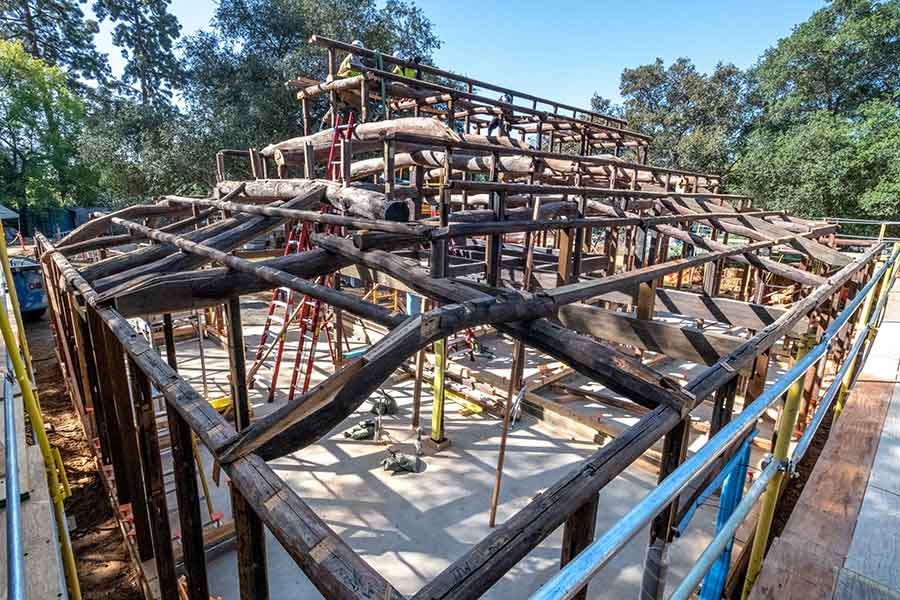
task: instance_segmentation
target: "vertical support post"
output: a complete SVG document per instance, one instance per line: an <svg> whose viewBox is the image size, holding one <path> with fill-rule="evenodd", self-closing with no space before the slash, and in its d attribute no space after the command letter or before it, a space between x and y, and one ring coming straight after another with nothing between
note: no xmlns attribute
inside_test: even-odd
<svg viewBox="0 0 900 600"><path fill-rule="evenodd" d="M560 564L561 569L567 564L594 540L597 516L599 505L599 494L594 494L590 500L586 502L567 518L564 527ZM586 600L587 594L587 584L573 596L573 600Z"/></svg>
<svg viewBox="0 0 900 600"><path fill-rule="evenodd" d="M98 391L97 404L102 404L105 417L108 452L107 458L112 465L116 483L117 500L118 504L126 504L131 502L132 478L131 470L126 466L125 449L121 441L121 430L118 424L115 395L111 383L111 366L109 362L107 346L103 333L103 324L92 307L87 307L86 315L88 334L98 372L104 375L97 378Z"/></svg>
<svg viewBox="0 0 900 600"><path fill-rule="evenodd" d="M769 483L762 501L742 593L742 599L747 599L761 569L764 556L768 546L771 526L784 477L784 471L779 471ZM790 442L799 411L804 385L804 378L800 377L787 391L785 403L779 419L773 455L773 460L783 461L787 458ZM801 360L810 349L809 340L804 339L798 349L797 361Z"/></svg>
<svg viewBox="0 0 900 600"><path fill-rule="evenodd" d="M124 482L119 479L119 485L125 484L130 486L129 494L134 522L135 536L141 560L148 560L154 557L153 541L147 505L147 497L142 476L141 457L137 442L137 434L126 372L124 352L121 344L112 332L100 321L100 326L106 339L105 346L109 354L108 375L113 391L119 441L126 459L130 463L125 466L128 476Z"/></svg>
<svg viewBox="0 0 900 600"><path fill-rule="evenodd" d="M431 436L429 440L436 448L441 449L448 445L449 441L444 434L444 417L445 395L444 381L446 362L446 338L435 341L435 363L433 385L433 398ZM448 240L443 240L432 241L430 263L431 278L446 278L447 266ZM440 226L447 226L449 221L450 189L442 186L440 197ZM445 152L445 183L449 176L449 152Z"/></svg>
<svg viewBox="0 0 900 600"><path fill-rule="evenodd" d="M188 594L189 600L208 600L209 596L203 534L203 524L200 506L200 495L197 483L197 472L193 452L193 433L182 417L174 410L167 407L167 414L172 451L173 471L179 518L184 567L186 572ZM177 362L172 315L167 313L162 316L167 362L177 372Z"/></svg>
<svg viewBox="0 0 900 600"><path fill-rule="evenodd" d="M128 364L133 400L137 418L139 449L147 501L160 593L163 600L178 600L179 596L169 520L164 479L158 440L157 428L150 381L134 360L129 357Z"/></svg>
<svg viewBox="0 0 900 600"><path fill-rule="evenodd" d="M556 239L559 251L557 270L557 284L562 285L569 284L572 280L573 268L573 230L570 228L556 230ZM568 196L564 195L563 200L568 200Z"/></svg>
<svg viewBox="0 0 900 600"><path fill-rule="evenodd" d="M384 167L383 171L384 187L385 196L389 200L393 198L395 183L395 145L392 139L385 139L383 144L384 158Z"/></svg>
<svg viewBox="0 0 900 600"><path fill-rule="evenodd" d="M657 600L661 598L664 591L667 567L666 562L666 546L673 538L673 529L678 512L678 498L675 498L654 520L651 527L643 574L641 596L642 600ZM690 428L688 419L684 419L664 437L662 460L658 481L661 482L684 461L688 445Z"/></svg>
<svg viewBox="0 0 900 600"><path fill-rule="evenodd" d="M266 567L266 555L265 530L261 520L252 507L232 485L231 490L232 510L237 544L239 585L242 600L268 600L269 594ZM236 431L241 431L250 426L249 402L247 393L245 357L239 297L232 297L226 305L228 345L231 380L232 404L234 410Z"/></svg>
<svg viewBox="0 0 900 600"><path fill-rule="evenodd" d="M424 350L420 350L416 355L412 414L411 423L411 427L414 431L419 427L420 423L422 377L424 369L425 354ZM406 312L408 316L413 316L422 312L423 304L422 298L407 291L406 296Z"/></svg>

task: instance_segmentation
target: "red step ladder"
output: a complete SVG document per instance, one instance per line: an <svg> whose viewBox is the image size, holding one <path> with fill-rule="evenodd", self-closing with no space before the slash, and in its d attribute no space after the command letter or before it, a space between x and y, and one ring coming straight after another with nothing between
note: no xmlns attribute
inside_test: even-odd
<svg viewBox="0 0 900 600"><path fill-rule="evenodd" d="M337 353L330 331L330 313L320 300L303 295L299 303L295 303L295 292L288 288L280 287L275 289L269 305L266 319L252 367L248 372L248 379L253 386L256 373L263 368L266 361L274 349L275 354L268 391L267 402L273 402L288 332L292 324L299 324L298 344L293 363L293 369L288 394L288 402L292 402L295 397L306 341L311 342L305 352L307 358L303 367L304 373L301 393L306 393L309 387L320 333L324 328L332 361L336 363ZM352 111L345 126L342 122L341 114L337 115L329 155L327 173L329 179L338 180L341 174L340 167L342 160L336 158L341 141L351 139L355 123ZM295 254L311 249L310 241L311 223L305 222L291 228L285 247L284 256ZM334 275L318 277L317 284L334 287ZM272 324L279 326L274 339L270 340L273 331ZM333 226L327 226L326 231L333 233ZM349 351L349 341L345 339L345 345ZM327 207L323 207L323 212L327 211Z"/></svg>

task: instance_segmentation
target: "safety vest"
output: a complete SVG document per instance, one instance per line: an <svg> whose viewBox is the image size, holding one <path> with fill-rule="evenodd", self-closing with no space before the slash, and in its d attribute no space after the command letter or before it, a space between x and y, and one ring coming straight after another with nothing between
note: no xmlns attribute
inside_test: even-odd
<svg viewBox="0 0 900 600"><path fill-rule="evenodd" d="M395 74L410 78L416 78L417 69L409 67L403 67L399 65L394 67L393 72Z"/></svg>
<svg viewBox="0 0 900 600"><path fill-rule="evenodd" d="M337 74L337 77L342 78L346 78L361 75L361 72L355 69L352 64L353 56L352 54L347 54L340 64Z"/></svg>

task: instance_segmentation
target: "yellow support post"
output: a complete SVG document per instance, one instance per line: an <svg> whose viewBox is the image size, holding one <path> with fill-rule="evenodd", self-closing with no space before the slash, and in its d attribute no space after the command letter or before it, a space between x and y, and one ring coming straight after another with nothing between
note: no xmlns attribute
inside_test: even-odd
<svg viewBox="0 0 900 600"><path fill-rule="evenodd" d="M3 270L16 321L19 345L24 356L29 378L33 380L33 365L22 318L17 294L11 269L5 238L5 230L0 220L0 259L2 262Z"/></svg>
<svg viewBox="0 0 900 600"><path fill-rule="evenodd" d="M855 344L863 333L865 326L869 321L878 299L878 286L874 285L870 290L858 314L854 328L856 332L851 346ZM854 375L858 355L852 358L850 366L842 379L835 403L834 414L834 419L839 418L845 404ZM894 274L897 269L897 261L891 268L886 270L882 284L881 294L890 293L888 287L893 280ZM873 336L878 327L873 327L868 334ZM895 243L893 257L900 243Z"/></svg>
<svg viewBox="0 0 900 600"><path fill-rule="evenodd" d="M444 424L445 388L446 350L446 339L440 339L434 343L435 349L435 360L433 384L433 398L431 435L430 439L434 444L439 446L444 444L445 440L443 428Z"/></svg>
<svg viewBox="0 0 900 600"><path fill-rule="evenodd" d="M57 457L47 438L40 409L38 405L24 361L18 351L18 347L5 306L0 306L0 328L22 395L23 401L44 460L48 481L49 491L52 499L64 569L69 590L69 595L72 600L81 600L81 593L74 556L68 534L63 504L68 487L64 472L60 475L60 469ZM9 270L8 258L5 252L5 243L3 243L2 259L4 272L8 274ZM24 330L20 330L20 337L24 337ZM11 281L8 281L10 288L14 287Z"/></svg>
<svg viewBox="0 0 900 600"><path fill-rule="evenodd" d="M778 471L768 485L762 503L742 593L742 600L746 600L761 569L781 485L785 475L784 471ZM786 461L803 394L805 374L792 384L787 393L787 397L778 423L777 436L772 460ZM815 340L807 337L798 348L797 361L803 358L809 350L815 344Z"/></svg>

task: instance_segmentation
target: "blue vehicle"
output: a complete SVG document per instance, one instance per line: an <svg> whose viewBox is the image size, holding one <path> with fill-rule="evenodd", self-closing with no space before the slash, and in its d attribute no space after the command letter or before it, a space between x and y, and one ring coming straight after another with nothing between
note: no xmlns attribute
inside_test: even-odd
<svg viewBox="0 0 900 600"><path fill-rule="evenodd" d="M20 309L24 318L39 318L47 309L47 296L39 263L31 258L21 257L10 257L10 264L16 291L20 305Z"/></svg>

